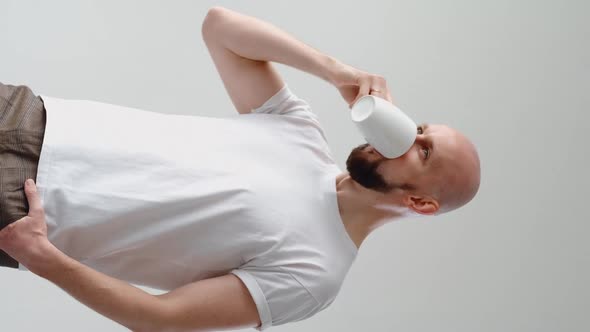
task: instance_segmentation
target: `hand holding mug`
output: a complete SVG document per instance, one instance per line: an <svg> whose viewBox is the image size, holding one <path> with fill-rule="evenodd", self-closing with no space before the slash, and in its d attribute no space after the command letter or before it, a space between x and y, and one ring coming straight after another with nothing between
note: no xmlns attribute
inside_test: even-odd
<svg viewBox="0 0 590 332"><path fill-rule="evenodd" d="M357 100L366 95L371 95L382 98L393 104L393 100L390 93L386 81L384 77L376 74L372 74L358 69L346 64L339 63L336 71L331 80L332 84L337 88L342 96L348 104L350 109L355 104Z"/></svg>

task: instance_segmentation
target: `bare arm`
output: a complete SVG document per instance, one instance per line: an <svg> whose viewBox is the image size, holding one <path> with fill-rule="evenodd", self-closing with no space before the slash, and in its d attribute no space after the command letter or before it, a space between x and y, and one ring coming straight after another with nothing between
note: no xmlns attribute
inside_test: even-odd
<svg viewBox="0 0 590 332"><path fill-rule="evenodd" d="M272 61L283 63L308 72L329 81L338 67L338 61L316 50L297 40L290 35L267 22L218 6L210 9L202 24L202 36L229 96L237 111L241 114L250 113L252 109L259 107L282 87L284 83L278 72L272 65Z"/></svg>
<svg viewBox="0 0 590 332"><path fill-rule="evenodd" d="M154 326L158 326L163 319L162 300L158 297L122 281L103 274L69 257L48 243L43 255L43 259L38 261L35 265L31 267L31 271L53 283L87 306L106 317L117 322L133 331L139 332L148 331Z"/></svg>
<svg viewBox="0 0 590 332"><path fill-rule="evenodd" d="M314 75L334 85L350 107L359 98L370 93L372 89L377 89L372 94L392 101L385 79L381 76L368 73L343 63L298 40L291 35L272 24L216 5L210 9L202 25L202 35L233 104L241 115L249 113L251 109L258 107L284 85L283 81L270 62L278 62L301 70Z"/></svg>
<svg viewBox="0 0 590 332"><path fill-rule="evenodd" d="M201 280L184 285L167 293L152 295L132 285L99 272L67 256L47 241L42 256L30 266L32 272L50 281L87 306L106 317L117 322L135 332L195 332L228 329L237 329L261 326L261 322L256 305L246 287L239 278L232 274Z"/></svg>
<svg viewBox="0 0 590 332"><path fill-rule="evenodd" d="M211 33L218 37L221 44L239 56L253 60L278 62L301 70L319 77L330 83L331 79L339 64L338 60L315 49L298 40L291 35L268 22L230 10L223 7L217 6L210 9L206 19L219 20Z"/></svg>

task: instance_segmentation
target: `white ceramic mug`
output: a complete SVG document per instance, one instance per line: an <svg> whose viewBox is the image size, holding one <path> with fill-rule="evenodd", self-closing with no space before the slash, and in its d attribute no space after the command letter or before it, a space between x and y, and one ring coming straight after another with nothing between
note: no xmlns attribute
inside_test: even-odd
<svg viewBox="0 0 590 332"><path fill-rule="evenodd" d="M351 118L366 141L385 157L391 159L399 157L406 153L411 147L415 141L417 134L417 124L398 108L387 100L382 98L371 95L365 95L358 100L352 107L351 112Z"/></svg>

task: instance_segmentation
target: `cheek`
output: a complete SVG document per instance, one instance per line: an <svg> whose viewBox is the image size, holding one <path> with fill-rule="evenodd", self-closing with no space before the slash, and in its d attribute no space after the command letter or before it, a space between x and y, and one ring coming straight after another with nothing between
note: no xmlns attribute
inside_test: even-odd
<svg viewBox="0 0 590 332"><path fill-rule="evenodd" d="M387 179L394 178L398 180L408 178L413 178L419 173L422 166L421 160L419 158L419 147L413 145L410 150L403 155L397 158L384 160L378 165L377 171Z"/></svg>
<svg viewBox="0 0 590 332"><path fill-rule="evenodd" d="M400 173L398 176L403 179L412 182L416 180L423 173L424 169L423 161L420 158L420 148L414 145L408 152L399 158L395 160L397 162L396 166Z"/></svg>
<svg viewBox="0 0 590 332"><path fill-rule="evenodd" d="M400 157L398 158L385 160L379 163L379 166L377 167L377 171L387 182L392 183L399 183L405 181L407 177L412 177L415 173L411 164L411 160L407 160L410 158L404 157Z"/></svg>
<svg viewBox="0 0 590 332"><path fill-rule="evenodd" d="M405 153L405 154L393 160L398 161L407 167L411 167L413 168L419 166L420 166L421 162L420 157L420 147L415 144Z"/></svg>

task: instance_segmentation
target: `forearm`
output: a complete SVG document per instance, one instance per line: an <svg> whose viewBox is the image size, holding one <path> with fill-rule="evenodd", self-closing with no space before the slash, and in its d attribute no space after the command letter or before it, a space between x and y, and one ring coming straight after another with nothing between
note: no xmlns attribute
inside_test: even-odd
<svg viewBox="0 0 590 332"><path fill-rule="evenodd" d="M330 83L336 72L341 69L342 65L338 60L315 49L298 40L286 32L271 24L262 20L220 7L214 7L209 12L203 23L203 32L239 56L253 60L278 62L298 69L314 75Z"/></svg>
<svg viewBox="0 0 590 332"><path fill-rule="evenodd" d="M32 272L52 282L82 303L99 313L117 322L134 331L144 331L149 329L159 322L160 306L159 298L129 284L101 273L86 266L67 256L49 243L43 259L30 268Z"/></svg>

